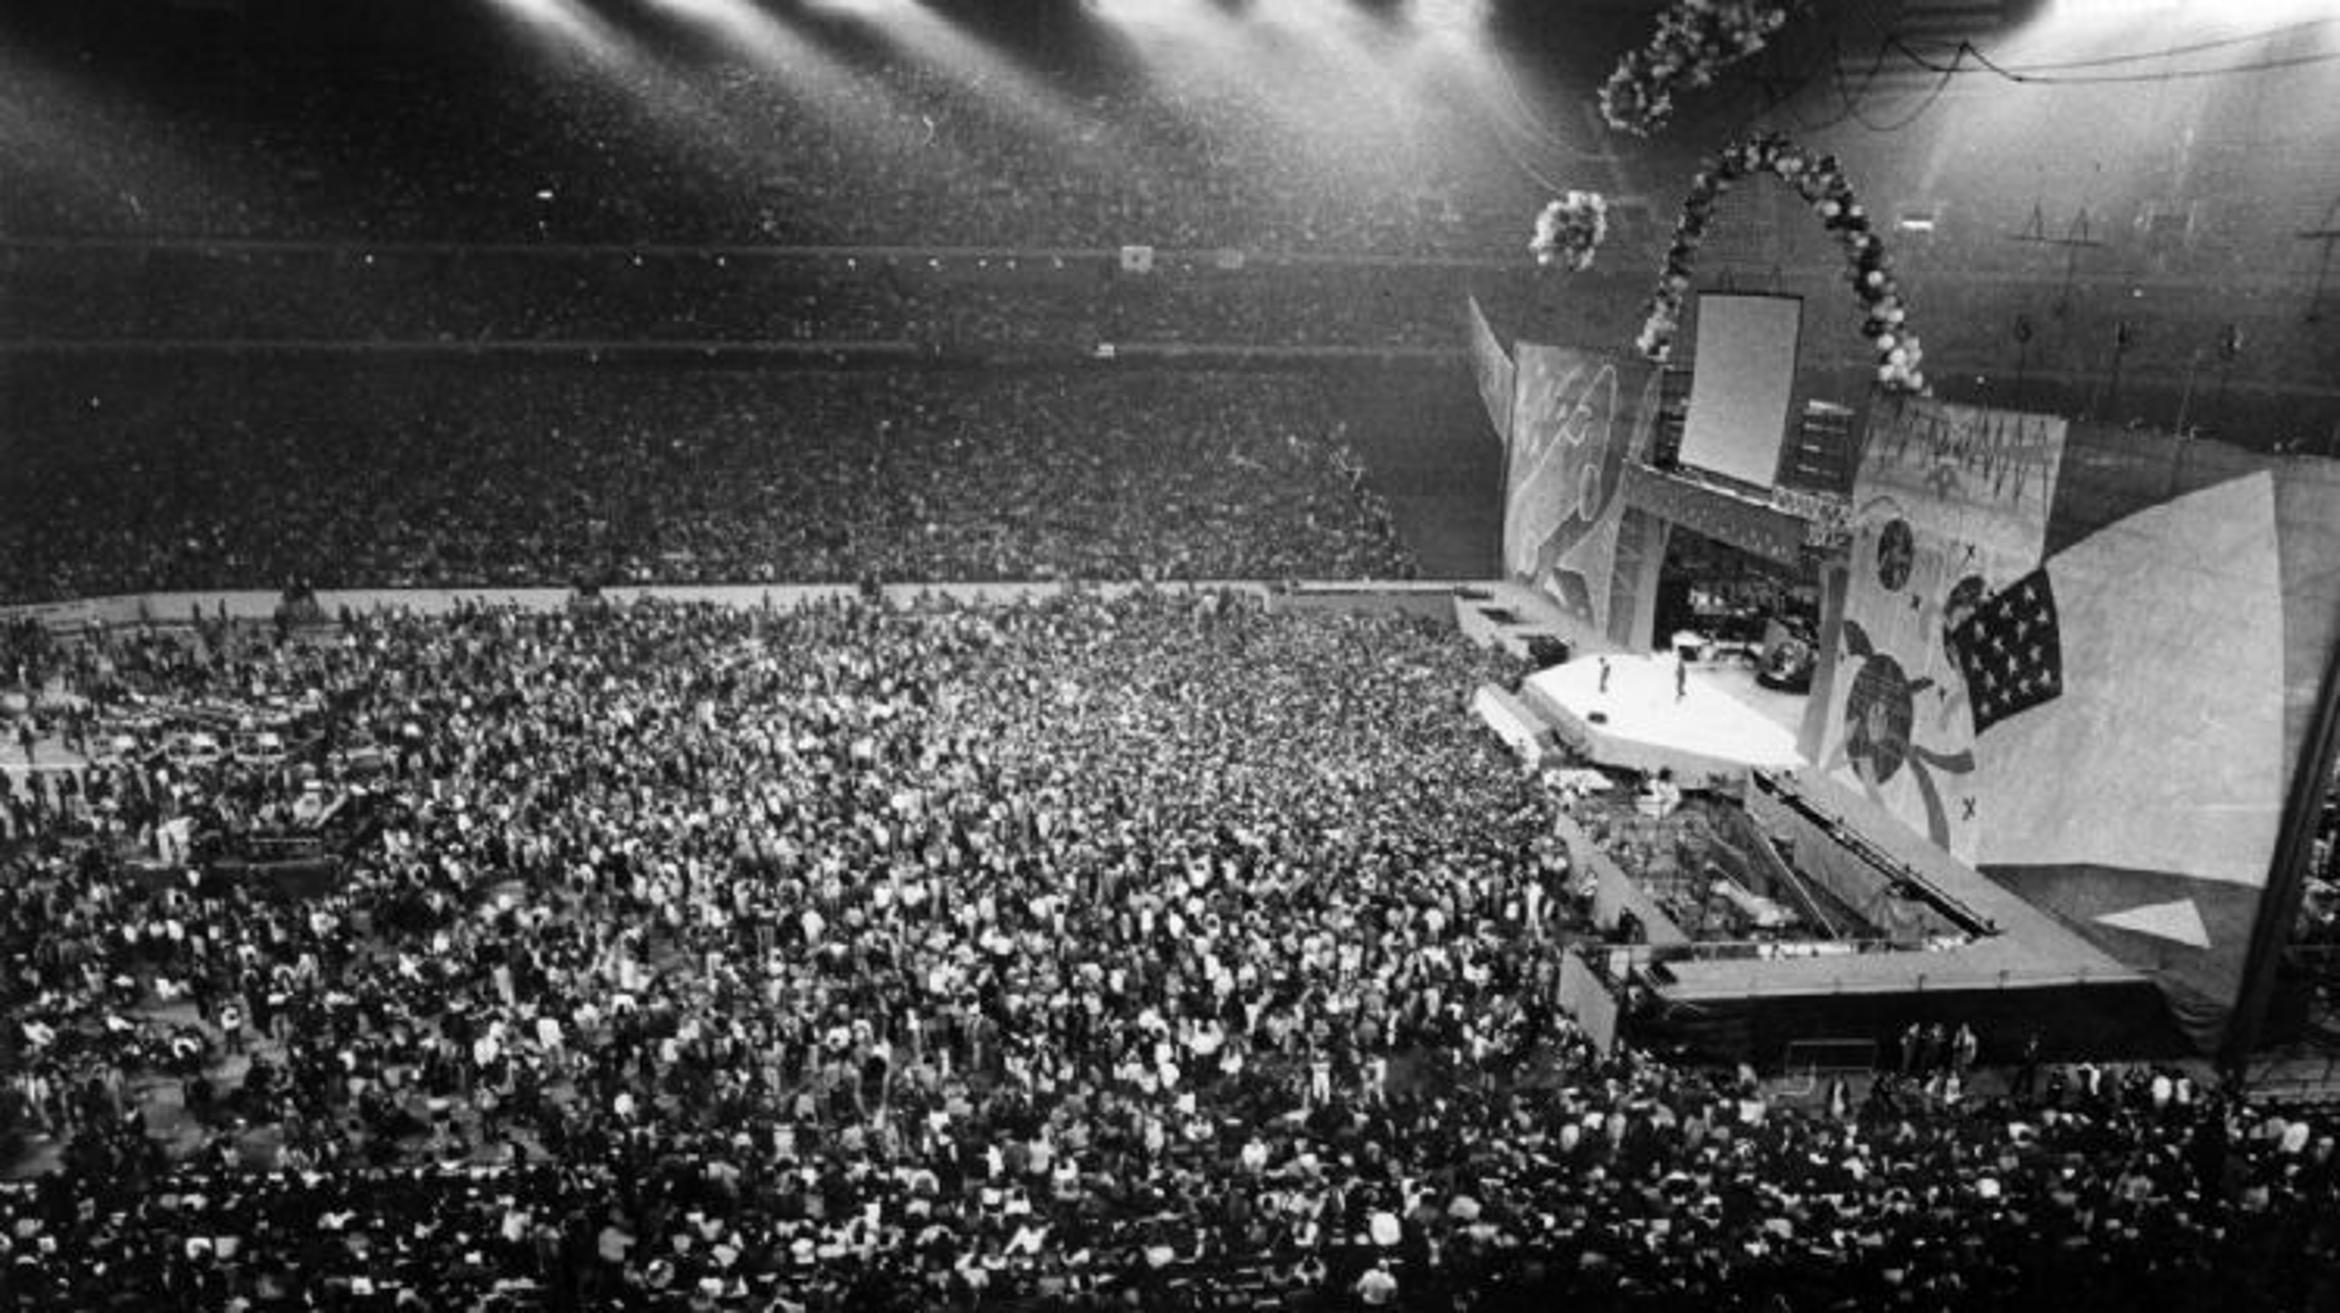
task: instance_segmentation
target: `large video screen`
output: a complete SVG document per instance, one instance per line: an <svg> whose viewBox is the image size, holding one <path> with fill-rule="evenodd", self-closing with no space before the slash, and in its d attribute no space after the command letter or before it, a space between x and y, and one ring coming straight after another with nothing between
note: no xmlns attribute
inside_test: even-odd
<svg viewBox="0 0 2340 1313"><path fill-rule="evenodd" d="M1774 487L1786 433L1800 337L1802 300L1793 296L1709 293L1698 300L1695 369L1680 458L1682 464L1765 489Z"/></svg>

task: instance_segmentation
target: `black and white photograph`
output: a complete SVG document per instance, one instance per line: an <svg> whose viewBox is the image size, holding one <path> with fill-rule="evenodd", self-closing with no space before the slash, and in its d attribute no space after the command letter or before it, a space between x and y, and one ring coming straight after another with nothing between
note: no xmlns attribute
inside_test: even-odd
<svg viewBox="0 0 2340 1313"><path fill-rule="evenodd" d="M132 1313L2340 1313L2340 0L0 0L0 1309Z"/></svg>

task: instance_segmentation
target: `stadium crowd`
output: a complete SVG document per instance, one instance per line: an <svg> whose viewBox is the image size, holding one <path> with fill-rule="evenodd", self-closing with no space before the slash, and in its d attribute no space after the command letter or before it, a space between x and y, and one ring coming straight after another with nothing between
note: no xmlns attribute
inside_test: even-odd
<svg viewBox="0 0 2340 1313"><path fill-rule="evenodd" d="M1407 576L1413 562L1336 419L1335 381L1291 372L916 368L950 352L1151 342L1384 348L1453 342L1455 289L1437 258L1519 255L1546 153L1624 192L1643 188L1498 82L1492 116L1291 58L1284 78L965 79L827 33L781 75L704 57L275 60L198 51L126 93L94 66L11 51L0 93L0 336L198 341L202 353L107 346L0 377L0 602L206 587L1093 580L1002 605L884 604L866 587L790 609L635 603L359 615L271 634L217 623L62 637L29 623L0 638L0 1306L42 1309L1118 1309L2279 1310L2340 1308L2340 1157L2330 1113L2255 1104L2166 1070L2081 1065L1968 1084L1973 1052L2014 1051L2007 1035L1904 1042L1896 1070L1794 1101L1739 1072L1597 1047L1558 1004L1565 946L1590 936L1587 893L1553 825L1564 800L1471 722L1467 691L1520 672L1420 620L1290 614L1248 592L1156 587L1168 580ZM2329 352L2290 326L2297 287L2218 288L2137 345L2140 374L2318 373ZM1980 251L2034 298L2039 253L1953 211L1911 259L1945 359L2002 360L2005 296L1952 270ZM448 345L609 340L890 345L903 368L634 370L579 350L527 367L449 361ZM1507 286L1500 309L1626 342L1672 183L1590 279ZM2018 358L2085 383L2123 309L2110 285ZM233 349L243 337L422 346L351 361ZM1294 272L1236 252L1396 256L1423 268ZM730 245L904 247L892 258L726 253ZM1123 270L1124 243L1189 254L1187 269ZM1030 279L943 269L963 259L1048 262ZM293 239L302 251L203 250L204 238ZM2183 242L2147 271L2199 272ZM2240 322L2257 364L2207 327ZM1792 249L1750 228L1742 252Z"/></svg>
<svg viewBox="0 0 2340 1313"><path fill-rule="evenodd" d="M1456 351L1465 294L1477 297L1503 336L1618 351L1638 330L1650 266L1614 251L1598 271L1557 281L1484 266L1254 259L1237 253L1167 253L1147 272L1124 269L1114 253L827 250L819 253L660 247L463 248L318 246L99 246L0 250L0 339L87 368L100 342L141 350L193 342L277 351L443 353L489 348L584 352L617 344L750 346L780 355L884 355L900 361L1069 365L1098 356L1199 347L1296 363L1313 351ZM2331 401L2315 383L2340 365L2327 338L2297 330L2306 292L2287 279L2229 277L2214 284L2135 271L2092 272L2063 287L2027 272L1990 273L1939 232L1896 242L1899 265L1920 287L1929 343L1958 368L1940 382L1951 399L2193 429L2250 447L2334 452ZM1746 277L1804 296L1818 331L1808 366L1827 394L1858 403L1871 362L1835 254L1807 240L1760 259L1711 256L1707 273L1725 283Z"/></svg>
<svg viewBox="0 0 2340 1313"><path fill-rule="evenodd" d="M536 369L273 360L267 362L133 363L10 380L13 426L0 449L0 599L27 600L305 580L320 587L1082 579L1254 579L1409 576L1412 561L1333 414L1328 379L1270 372L638 370L569 362Z"/></svg>
<svg viewBox="0 0 2340 1313"><path fill-rule="evenodd" d="M245 81L243 66L190 60L146 96L107 95L85 69L33 64L0 95L0 106L37 105L57 150L38 152L0 202L0 233L48 235L205 236L495 242L631 242L1063 247L1157 246L1425 254L1508 247L1535 191L1472 117L1443 100L1390 96L1300 60L1280 80L1242 84L1104 77L1012 93L879 52L779 70L720 60L687 71L654 61L585 68L444 56L422 66L379 53L369 62L279 60L264 86ZM337 190L333 179L369 178L364 195Z"/></svg>
<svg viewBox="0 0 2340 1313"><path fill-rule="evenodd" d="M0 911L11 1127L44 1135L58 1170L0 1195L7 1298L25 1307L666 1308L1124 1307L1925 1308L2331 1307L2340 1221L2331 1126L2236 1101L2165 1072L2073 1068L2018 1096L1945 1100L1925 1072L1792 1107L1739 1074L1596 1050L1555 1006L1559 947L1587 927L1551 818L1560 799L1462 713L1462 690L1518 673L1421 620L1279 614L1247 594L1141 590L1117 598L1070 590L999 608L887 607L852 596L791 611L672 606L353 617L339 632L277 639L216 627L58 643L31 629L11 634L13 663L91 701L53 726L100 763L14 792ZM106 749L93 725L174 704L287 716L310 749L288 761L170 754L151 725ZM123 858L307 827L346 835L339 881L306 897L273 890L265 865L190 875Z"/></svg>
<svg viewBox="0 0 2340 1313"><path fill-rule="evenodd" d="M1058 357L1089 354L1100 342L1183 342L1235 346L1452 346L1465 281L1457 270L1438 266L1268 265L1231 257L1169 257L1147 272L1126 271L1110 254L781 254L707 248L685 251L581 248L535 251L324 246L213 248L108 246L0 253L0 340L92 342L116 340L399 343L756 341L907 344L928 350L1054 349Z"/></svg>

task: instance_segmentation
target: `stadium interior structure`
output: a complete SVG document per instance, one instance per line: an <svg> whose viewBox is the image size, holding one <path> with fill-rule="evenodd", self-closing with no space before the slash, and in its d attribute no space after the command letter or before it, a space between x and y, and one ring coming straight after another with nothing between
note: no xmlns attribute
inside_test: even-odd
<svg viewBox="0 0 2340 1313"><path fill-rule="evenodd" d="M2340 1308L2340 164L2340 5L2289 0L17 0L0 22L0 1306L37 1308L916 1309Z"/></svg>
<svg viewBox="0 0 2340 1313"><path fill-rule="evenodd" d="M2296 924L2326 807L2334 662L2327 537L2336 465L2026 413L1907 398L1873 406L1856 440L1830 403L1807 404L1804 432L1788 443L1800 302L1724 292L1701 300L1700 351L1686 393L1618 358L1524 342L1508 357L1481 319L1473 335L1492 428L1508 435L1505 568L1542 597L1544 622L1576 660L1530 679L1523 700L1572 752L1667 784L1644 824L1597 814L1583 840L1608 849L1646 902L1609 908L1647 948L1613 955L1610 978L1717 1049L1767 1051L1815 1033L1875 1031L1873 1011L2004 1009L2053 1034L2139 1048L2255 1046L2263 1019L2282 977L2291 989L2278 1010L2298 1025L2306 981L2285 969L2276 929ZM1743 615L1740 643L1674 624L1688 594L1722 595L1738 577L1730 547L1775 562L1765 584L1779 616ZM1799 706L1763 698L1781 733L1713 702L1729 685L1716 660L1757 667L1756 687L1802 682L1814 692ZM1758 821L1734 846L1696 812L1668 826L1681 785L1732 791ZM2267 771L2250 787L2155 765L2173 751L2187 761L2259 760ZM1931 911L1864 920L1822 911L1829 888L1851 907L1922 901ZM1824 600L1816 627L1792 629L1797 574ZM2095 707L2075 706L2077 659L2091 662ZM2235 651L2245 633L2261 664L2254 695ZM1714 322L1754 313L1778 326L1714 333ZM1750 879L1745 850L1795 855ZM1683 559L1707 561L1710 583L1667 571ZM1674 677L1652 681L1639 655L1655 648ZM2150 979L2170 1006L2162 1023L2137 986ZM1722 934L1700 933L1717 902L1731 911ZM2032 730L1988 732L2039 706ZM2225 569L2257 550L2251 582ZM2025 836L1995 835L1996 805ZM1697 550L1670 550L1678 526ZM1745 338L1771 353L1725 350Z"/></svg>

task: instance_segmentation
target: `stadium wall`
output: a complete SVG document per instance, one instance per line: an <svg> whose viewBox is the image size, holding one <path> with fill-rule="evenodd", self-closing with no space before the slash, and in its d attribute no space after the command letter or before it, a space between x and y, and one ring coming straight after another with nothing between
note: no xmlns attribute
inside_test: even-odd
<svg viewBox="0 0 2340 1313"><path fill-rule="evenodd" d="M183 624L195 617L251 622L272 621L284 599L282 593L254 589L119 595L55 602L0 606L0 618L37 621L54 630ZM346 609L355 614L401 610L421 614L447 614L469 606L507 606L530 610L548 610L569 605L579 597L574 588L517 588L319 590L314 597L328 618ZM1092 583L1030 582L895 584L882 588L889 602L902 607L935 598L971 605L1007 602L1068 592L1115 596L1146 588L1164 592L1237 592L1266 598L1280 586L1255 579L1161 583ZM626 603L643 598L744 608L767 606L785 609L859 594L859 588L846 584L803 585L698 585L609 587L600 596ZM1371 592L1374 584L1351 582L1301 586L1359 594ZM1389 584L1392 593L1409 594L1424 587L1415 580ZM1442 595L1436 608L1423 603L1423 614L1434 615L1447 604Z"/></svg>

